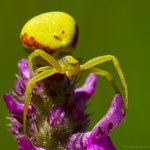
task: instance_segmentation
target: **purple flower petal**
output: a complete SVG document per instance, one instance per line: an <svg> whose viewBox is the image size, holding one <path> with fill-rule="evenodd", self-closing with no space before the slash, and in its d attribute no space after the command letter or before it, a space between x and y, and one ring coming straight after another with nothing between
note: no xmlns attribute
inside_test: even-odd
<svg viewBox="0 0 150 150"><path fill-rule="evenodd" d="M60 125L64 122L65 112L63 108L59 106L54 106L50 112L49 117L49 124L52 126L56 126Z"/></svg>
<svg viewBox="0 0 150 150"><path fill-rule="evenodd" d="M22 130L23 130L22 126L20 122L18 122L16 118L11 117L11 121L12 125L11 127L11 131L15 136L18 135L19 135L21 129Z"/></svg>
<svg viewBox="0 0 150 150"><path fill-rule="evenodd" d="M4 93L3 98L10 113L17 117L19 117L23 115L24 105L24 104L19 103L15 101L14 100L10 95L6 94L5 95ZM28 107L28 112L29 114L33 112L32 107L30 104Z"/></svg>
<svg viewBox="0 0 150 150"><path fill-rule="evenodd" d="M19 137L18 140L18 150L46 150L42 148L38 148L34 146L33 146L32 142L28 139L27 140L26 136L23 136L23 135Z"/></svg>
<svg viewBox="0 0 150 150"><path fill-rule="evenodd" d="M18 62L18 66L19 72L20 74L18 79L16 80L15 84L17 93L20 95L24 95L23 94L25 91L26 87L25 87L27 83L30 79L31 78L30 73L28 67L28 63L27 59L22 59ZM36 83L34 84L33 93L35 94L39 89L39 85Z"/></svg>
<svg viewBox="0 0 150 150"><path fill-rule="evenodd" d="M88 143L89 140L88 140L90 137L91 132L86 132L88 133L81 133L75 134L70 138L68 143L67 144L66 150L115 150L115 149L112 143L110 138L107 136L102 137L98 137L92 140L92 142Z"/></svg>
<svg viewBox="0 0 150 150"><path fill-rule="evenodd" d="M85 118L84 112L85 110L86 100L87 100L91 97L94 92L96 87L96 83L97 75L93 74L90 74L87 78L83 86L79 88L75 89L74 95L75 103L73 112L73 116L74 120L79 120Z"/></svg>
<svg viewBox="0 0 150 150"><path fill-rule="evenodd" d="M78 133L71 136L67 144L66 149L67 150L87 150L87 145L88 139L90 135L91 132L86 132L88 133Z"/></svg>
<svg viewBox="0 0 150 150"><path fill-rule="evenodd" d="M110 138L108 136L98 137L94 138L92 141L88 142L90 137L91 132L86 132L88 133L81 133L75 134L70 138L68 143L67 144L66 150L115 150L115 149Z"/></svg>
<svg viewBox="0 0 150 150"><path fill-rule="evenodd" d="M75 91L75 95L79 95L81 97L85 100L89 99L93 94L95 90L96 86L96 82L97 76L96 74L91 73L87 78L83 86L79 88L78 87Z"/></svg>
<svg viewBox="0 0 150 150"><path fill-rule="evenodd" d="M25 85L24 87L23 82L19 76L18 78L15 82L15 84L17 95L18 93L21 97L25 91Z"/></svg>
<svg viewBox="0 0 150 150"><path fill-rule="evenodd" d="M92 142L88 144L87 149L88 150L115 150L115 149L110 138L107 136L103 136L105 137L100 137L93 139L93 141Z"/></svg>
<svg viewBox="0 0 150 150"><path fill-rule="evenodd" d="M36 123L34 122L32 122L30 129L30 130L34 132L38 132L38 128Z"/></svg>
<svg viewBox="0 0 150 150"><path fill-rule="evenodd" d="M84 115L85 107L86 104L82 97L78 96L79 97L75 97L75 105L73 109L73 116L74 120L79 120L84 118L86 116Z"/></svg>
<svg viewBox="0 0 150 150"><path fill-rule="evenodd" d="M28 80L30 78L30 74L28 68L28 64L27 59L21 59L18 63L18 67L20 74L23 78L24 79Z"/></svg>
<svg viewBox="0 0 150 150"><path fill-rule="evenodd" d="M112 102L108 111L104 117L96 124L91 133L90 138L91 142L95 137L98 137L96 136L102 137L106 135L108 135L109 132L119 124L122 119L123 119L124 115L122 108L122 97L118 94L116 94Z"/></svg>

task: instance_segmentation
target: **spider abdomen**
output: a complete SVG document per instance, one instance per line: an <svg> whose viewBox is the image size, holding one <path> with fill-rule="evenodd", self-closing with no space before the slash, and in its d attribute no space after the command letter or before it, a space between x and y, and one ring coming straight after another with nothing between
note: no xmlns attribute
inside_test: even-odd
<svg viewBox="0 0 150 150"><path fill-rule="evenodd" d="M49 12L37 16L29 20L24 26L21 32L20 38L23 46L26 49L31 53L33 50L37 49L41 49L52 55L59 52L64 53L71 53L76 44L78 35L78 30L77 25L74 19L69 15L65 13L61 12Z"/></svg>

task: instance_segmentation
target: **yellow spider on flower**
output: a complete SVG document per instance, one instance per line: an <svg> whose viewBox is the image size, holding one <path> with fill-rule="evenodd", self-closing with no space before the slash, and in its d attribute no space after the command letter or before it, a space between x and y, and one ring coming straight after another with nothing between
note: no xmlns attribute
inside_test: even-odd
<svg viewBox="0 0 150 150"><path fill-rule="evenodd" d="M124 87L125 92L124 109L125 113L128 106L128 90L126 81L122 70L116 57L109 55L99 56L92 59L81 65L80 66L79 61L72 56L72 52L76 45L78 37L78 28L76 23L74 19L69 15L63 12L49 12L37 16L28 21L24 26L21 32L20 38L23 46L30 54L28 58L28 64L29 70L33 70L34 73L32 79L27 83L25 97L25 103L23 115L23 126L25 136L26 134L26 119L28 111L28 107L33 88L35 83L56 73L64 74L70 79L82 72L87 71L91 73L95 73L95 74L103 76L108 80L112 87L115 93L120 93L119 90L110 73L104 70L94 67L99 64L109 61L112 61L117 71L121 81ZM37 65L37 69L33 69L33 65Z"/></svg>

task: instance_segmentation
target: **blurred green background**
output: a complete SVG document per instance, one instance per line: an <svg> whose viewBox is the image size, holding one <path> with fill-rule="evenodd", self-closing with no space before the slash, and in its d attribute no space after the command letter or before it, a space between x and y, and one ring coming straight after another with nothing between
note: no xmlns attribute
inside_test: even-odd
<svg viewBox="0 0 150 150"><path fill-rule="evenodd" d="M82 58L82 63L96 56L108 54L114 54L119 60L125 74L129 89L129 109L125 119L110 135L112 138L114 144L118 150L125 149L150 149L150 101L149 97L150 83L149 77L150 77L150 0L23 0L1 0L0 7L0 41L1 45L0 50L0 92L1 98L3 93L8 92L13 88L15 79L15 74L17 74L17 61L23 57L27 57L27 55L22 48L19 39L19 35L22 27L27 20L38 14L50 11L64 11L72 15L78 23L80 33L78 45L74 53L75 58ZM89 102L88 108L88 112L92 112L91 120L89 131L99 119L105 114L113 96L113 91L103 77L99 77L96 92ZM7 150L17 150L17 143L9 132L7 127L8 121L6 118L8 112L2 98L0 101L0 149ZM113 75L121 89L122 88L116 72L111 62L110 62L100 66L110 71Z"/></svg>

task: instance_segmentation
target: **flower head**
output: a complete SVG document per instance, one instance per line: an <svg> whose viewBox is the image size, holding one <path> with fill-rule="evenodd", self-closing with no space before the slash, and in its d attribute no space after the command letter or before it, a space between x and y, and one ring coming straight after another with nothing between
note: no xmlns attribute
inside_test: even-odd
<svg viewBox="0 0 150 150"><path fill-rule="evenodd" d="M76 88L75 85L76 81L68 79L65 75L55 74L35 84L32 94L30 105L28 106L27 125L27 138L23 132L23 119L24 101L26 86L27 82L31 79L31 71L27 69L27 59L23 59L18 62L19 74L15 82L15 90L12 91L10 95L4 93L3 98L5 103L8 109L10 115L11 125L11 131L12 133L18 141L18 150L47 150L51 149L82 150L111 150L115 149L109 137L109 132L118 125L124 116L122 108L122 97L117 93L112 101L112 102L108 111L104 117L98 122L90 132L86 132L89 120L89 115L85 113L86 105L87 100L92 96L95 90L96 86L96 82L97 76L94 74L90 74L87 78L85 82L82 87Z"/></svg>

